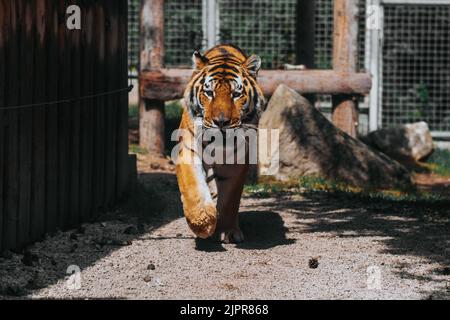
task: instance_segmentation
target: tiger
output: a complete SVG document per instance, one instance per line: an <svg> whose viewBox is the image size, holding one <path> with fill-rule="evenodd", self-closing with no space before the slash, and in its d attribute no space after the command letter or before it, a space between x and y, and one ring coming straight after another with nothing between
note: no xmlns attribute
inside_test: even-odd
<svg viewBox="0 0 450 320"><path fill-rule="evenodd" d="M179 129L186 133L180 139L180 147L177 153L176 174L181 196L184 214L188 225L195 235L202 239L213 238L226 243L238 243L244 241L244 236L239 225L239 209L246 177L250 167L249 163L231 164L220 164L206 165L201 156L191 147L194 140L194 128L197 123L204 129L227 130L257 128L257 124L261 114L265 109L266 101L261 88L257 82L257 77L261 67L261 58L256 55L247 56L239 47L229 44L220 44L202 53L195 51L192 58L193 62L193 73L182 98L183 112ZM190 161L194 158L199 161Z"/></svg>

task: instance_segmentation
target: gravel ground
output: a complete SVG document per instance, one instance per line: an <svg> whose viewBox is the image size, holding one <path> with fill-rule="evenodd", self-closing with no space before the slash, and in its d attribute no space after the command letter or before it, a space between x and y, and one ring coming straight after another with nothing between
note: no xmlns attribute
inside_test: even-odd
<svg viewBox="0 0 450 320"><path fill-rule="evenodd" d="M143 184L166 192L160 196L157 215L150 204L140 215L130 214L126 206L103 216L97 221L67 232L60 232L28 248L26 254L7 254L0 261L0 299L41 298L188 299L450 299L450 225L448 208L439 210L389 203L374 203L369 206L323 194L283 195L268 199L245 197L242 203L241 223L247 241L240 245L214 243L209 241L197 241L192 235L183 218L174 175L167 173L141 174ZM67 269L72 264L81 269L81 287L69 289Z"/></svg>

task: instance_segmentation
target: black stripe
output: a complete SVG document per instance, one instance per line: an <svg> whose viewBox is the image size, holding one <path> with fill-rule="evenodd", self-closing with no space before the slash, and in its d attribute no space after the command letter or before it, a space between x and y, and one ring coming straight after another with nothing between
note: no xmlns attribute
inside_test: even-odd
<svg viewBox="0 0 450 320"><path fill-rule="evenodd" d="M229 76L234 77L232 78L237 78L238 76L238 75L233 73L227 72L218 72L214 73L208 76L213 77L220 75L224 77Z"/></svg>
<svg viewBox="0 0 450 320"><path fill-rule="evenodd" d="M220 68L224 69L228 69L232 70L236 72L238 72L238 70L234 67L228 64L219 64L221 65L217 65L213 67L208 70L209 72L213 72L218 69Z"/></svg>

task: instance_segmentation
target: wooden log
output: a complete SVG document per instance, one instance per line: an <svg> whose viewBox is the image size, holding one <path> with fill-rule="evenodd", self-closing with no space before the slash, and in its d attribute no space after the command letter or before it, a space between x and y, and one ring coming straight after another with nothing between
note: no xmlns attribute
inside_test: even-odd
<svg viewBox="0 0 450 320"><path fill-rule="evenodd" d="M142 0L141 5L141 44L140 67L140 72L144 72L150 70L156 70L163 68L164 60L164 0ZM140 146L147 149L151 152L158 154L163 154L165 150L164 127L164 100L154 100L141 96L139 105L140 127Z"/></svg>
<svg viewBox="0 0 450 320"><path fill-rule="evenodd" d="M32 109L27 109L23 108L19 110L19 204L18 202L19 211L17 225L18 230L17 239L17 248L25 245L29 240L30 235L31 205L31 193L32 187L31 183L32 169L32 143L33 113ZM33 78L34 66L34 40L35 32L33 28L36 20L34 15L35 9L34 3L26 1L18 1L19 31L19 35L16 39L20 45L20 62L17 66L19 70L20 88L20 94L19 105L25 105L33 102Z"/></svg>
<svg viewBox="0 0 450 320"><path fill-rule="evenodd" d="M92 212L92 192L93 162L94 147L92 138L94 135L94 124L93 120L95 107L93 98L82 101L81 112L81 135L80 166L80 205L81 217L83 221L87 221L90 217ZM82 82L81 95L84 96L94 94L94 85L93 81L94 77L94 49L95 43L93 38L94 34L93 25L94 27L94 7L89 0L83 0L81 10L84 16L82 28L81 52L83 64L82 67Z"/></svg>
<svg viewBox="0 0 450 320"><path fill-rule="evenodd" d="M81 102L78 100L70 104L71 115L69 119L71 123L69 151L69 209L70 213L69 226L77 225L80 221L80 168L80 134ZM71 43L71 54L70 61L71 73L70 77L72 82L70 89L69 96L76 98L81 96L81 83L82 79L81 68L80 42L81 38L81 30L73 29L75 30L67 30L67 34ZM79 5L79 1L75 0L69 0L69 5Z"/></svg>
<svg viewBox="0 0 450 320"><path fill-rule="evenodd" d="M118 94L106 96L106 107L105 112L106 118L105 147L106 160L105 165L106 170L105 181L105 192L106 206L110 207L115 199L117 169L116 168L116 156L117 120L117 114L119 97ZM105 55L106 79L105 77L106 91L111 91L118 88L118 74L117 70L118 64L117 58L118 54L118 5L117 1L104 2L106 22Z"/></svg>
<svg viewBox="0 0 450 320"><path fill-rule="evenodd" d="M297 0L296 17L296 39L295 43L296 57L296 65L304 65L308 69L315 69L315 58L314 54L315 50L315 24L316 2L315 0L303 1L305 0Z"/></svg>
<svg viewBox="0 0 450 320"><path fill-rule="evenodd" d="M58 132L59 136L58 141L58 210L59 214L58 219L58 224L60 228L64 229L69 227L69 184L70 170L69 166L70 136L70 109L71 107L69 103L61 103L58 107ZM60 59L58 60L59 98L62 99L69 97L71 90L71 75L66 70L71 64L70 54L71 50L71 46L65 19L60 19L59 23L58 34L59 39L58 50ZM59 6L58 10L60 14L64 13L69 2L64 0L59 2Z"/></svg>
<svg viewBox="0 0 450 320"><path fill-rule="evenodd" d="M97 211L104 206L105 182L105 169L104 165L105 159L104 145L105 117L105 98L101 96L94 100L95 107L94 112L94 121L95 125L94 130L94 163L93 192L93 210ZM97 43L94 55L94 92L104 92L105 88L104 84L105 74L105 13L100 1L95 5L94 22L94 43Z"/></svg>
<svg viewBox="0 0 450 320"><path fill-rule="evenodd" d="M358 48L357 46L358 28L358 0L334 0L334 27L333 50L333 67L335 71L352 73L350 72L356 72ZM334 124L343 131L353 137L357 135L358 112L356 99L352 96L347 94L341 94L332 97L332 119Z"/></svg>
<svg viewBox="0 0 450 320"><path fill-rule="evenodd" d="M5 183L5 175L4 170L5 164L6 138L5 140L6 128L6 111L2 110L2 106L6 106L6 66L7 62L6 57L6 43L7 35L6 33L7 29L5 25L6 21L6 15L9 13L5 4L4 1L0 1L0 252L3 252L3 224L4 206L3 187Z"/></svg>
<svg viewBox="0 0 450 320"><path fill-rule="evenodd" d="M46 152L46 232L55 232L58 226L58 135L58 105L47 106L46 129L47 127ZM58 6L55 6L53 0L45 0L50 11L47 16L48 22L48 43L47 64L48 68L47 75L47 79L48 86L47 97L48 101L54 101L58 100L59 78L57 64L59 55L58 36Z"/></svg>
<svg viewBox="0 0 450 320"><path fill-rule="evenodd" d="M33 120L32 132L33 136L32 157L33 163L32 178L31 202L30 233L31 237L30 241L37 240L45 233L45 212L46 168L46 149L46 113L47 109L44 106L32 108ZM37 1L35 13L36 19L35 59L34 82L34 103L45 102L47 98L46 94L47 82L46 74L47 70L47 38L48 34L46 29L47 17L50 13L47 9L45 1Z"/></svg>
<svg viewBox="0 0 450 320"><path fill-rule="evenodd" d="M258 78L258 81L265 95L269 97L273 94L278 85L285 84L300 93L305 94L309 93L334 94L342 93L359 95L360 94L366 94L370 91L371 83L371 79L370 75L362 73L349 73L326 70L283 71L280 70L262 70ZM162 69L160 70L142 72L140 76L140 94L147 99L151 99L168 101L182 98L184 90L192 75L192 69Z"/></svg>
<svg viewBox="0 0 450 320"><path fill-rule="evenodd" d="M5 176L6 182L4 187L5 199L5 205L3 224L3 250L15 248L16 244L17 225L19 186L18 175L19 171L18 160L18 110L8 110L6 122L7 122L5 142L6 147L5 162L6 166L5 171ZM17 67L19 64L19 48L17 38L18 25L19 23L17 16L17 2L13 2L8 0L2 0L5 11L5 22L3 28L6 37L7 58L6 71L5 75L6 79L8 96L7 94L6 105L14 106L19 104L19 77Z"/></svg>
<svg viewBox="0 0 450 320"><path fill-rule="evenodd" d="M124 92L120 94L119 101L119 109L117 113L118 123L117 154L117 192L118 198L122 196L126 190L128 183L129 174L128 155L128 92ZM127 38L128 30L127 26L128 8L128 2L125 0L121 0L119 10L120 16L118 37L119 47L118 62L119 60L118 71L118 86L121 88L127 86L128 76L128 67Z"/></svg>
<svg viewBox="0 0 450 320"><path fill-rule="evenodd" d="M301 0L297 0L296 11L296 31L295 33L296 37L295 41L296 65L303 65L307 69L315 69L315 42L316 12L316 0L311 0L307 1ZM308 99L314 105L316 98L315 94L305 94L304 97Z"/></svg>

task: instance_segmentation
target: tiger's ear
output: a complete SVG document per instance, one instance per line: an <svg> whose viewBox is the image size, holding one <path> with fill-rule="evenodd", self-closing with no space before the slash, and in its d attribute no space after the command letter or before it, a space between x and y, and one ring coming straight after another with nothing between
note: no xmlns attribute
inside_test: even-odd
<svg viewBox="0 0 450 320"><path fill-rule="evenodd" d="M259 56L255 55L251 55L246 61L244 64L244 67L248 70L249 74L255 78L256 78L261 67L261 59Z"/></svg>
<svg viewBox="0 0 450 320"><path fill-rule="evenodd" d="M193 63L194 69L199 70L203 69L208 63L210 61L198 51L195 51L193 55Z"/></svg>

